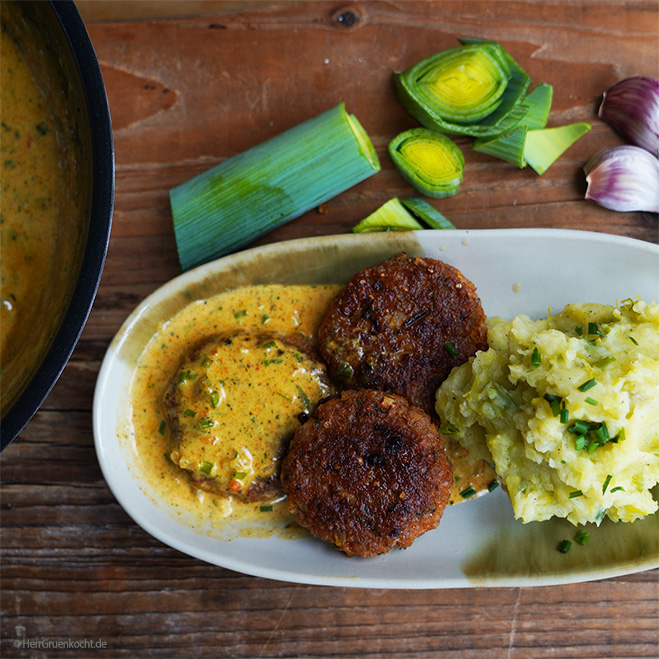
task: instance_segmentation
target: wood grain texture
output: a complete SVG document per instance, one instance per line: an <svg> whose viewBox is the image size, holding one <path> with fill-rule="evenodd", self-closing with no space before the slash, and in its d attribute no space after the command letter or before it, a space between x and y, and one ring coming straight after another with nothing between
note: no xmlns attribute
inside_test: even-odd
<svg viewBox="0 0 659 659"><path fill-rule="evenodd" d="M659 570L596 582L553 587L423 591L398 591L313 587L253 578L202 563L163 545L137 527L116 502L103 479L93 448L91 409L95 382L106 347L128 314L146 295L178 273L167 190L200 172L342 101L367 129L382 161L382 172L331 201L321 214L315 210L261 238L255 245L304 236L344 233L387 199L413 192L392 168L385 145L398 132L416 124L395 101L390 75L441 49L456 45L457 35L499 40L534 79L556 86L550 125L589 120L594 127L542 177L469 150L469 139L457 139L466 157L466 175L460 195L434 204L460 228L531 227L579 228L659 242L656 216L610 212L584 200L583 163L596 149L621 143L621 139L595 116L602 92L621 77L659 74L659 4L655 1L627 2L541 1L221 3L213 2L80 2L106 81L115 134L117 173L114 224L107 262L95 306L73 357L42 408L0 460L2 480L1 657L323 657L626 658L659 656ZM37 639L105 642L105 649L28 647ZM359 19L349 28L335 19L346 9Z"/></svg>

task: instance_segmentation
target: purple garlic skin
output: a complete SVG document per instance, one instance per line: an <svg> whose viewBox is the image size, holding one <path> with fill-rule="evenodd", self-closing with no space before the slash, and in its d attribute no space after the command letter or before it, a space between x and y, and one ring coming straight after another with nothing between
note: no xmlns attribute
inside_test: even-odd
<svg viewBox="0 0 659 659"><path fill-rule="evenodd" d="M599 109L598 116L609 124L623 137L630 142L649 151L656 157L659 151L659 79L643 76L637 76L622 80L611 87L604 93L603 100Z"/></svg>
<svg viewBox="0 0 659 659"><path fill-rule="evenodd" d="M602 149L590 158L584 167L584 171L588 185L585 197L606 208L616 211L645 211L659 213L659 159L640 147L634 146L620 146Z"/></svg>

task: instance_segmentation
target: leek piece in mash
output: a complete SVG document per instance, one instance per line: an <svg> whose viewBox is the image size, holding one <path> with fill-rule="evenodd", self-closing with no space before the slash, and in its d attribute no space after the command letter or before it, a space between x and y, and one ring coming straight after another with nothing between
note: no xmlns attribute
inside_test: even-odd
<svg viewBox="0 0 659 659"><path fill-rule="evenodd" d="M595 304L569 304L560 313L535 322L523 314L510 321L495 318L488 320L488 350L477 353L468 363L456 368L438 390L436 408L444 426L456 431L454 437L468 450L470 459L484 458L494 465L510 497L516 518L526 522L562 517L576 524L601 521L606 516L615 521L629 522L655 512L658 506L650 491L659 481L659 305L627 300L617 307Z"/></svg>

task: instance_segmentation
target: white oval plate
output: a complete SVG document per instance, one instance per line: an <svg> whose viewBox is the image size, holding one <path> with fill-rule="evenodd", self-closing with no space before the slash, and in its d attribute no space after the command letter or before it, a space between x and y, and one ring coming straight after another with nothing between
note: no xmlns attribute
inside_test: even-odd
<svg viewBox="0 0 659 659"><path fill-rule="evenodd" d="M523 586L557 584L604 578L659 567L659 527L657 514L627 525L604 522L599 528L593 527L587 547L575 544L567 555L555 549L560 540L574 538L575 528L562 519L524 525L514 520L509 501L500 490L447 509L438 528L423 535L409 549L370 559L350 558L308 535L293 541L277 537L224 540L198 532L173 518L164 502L156 502L143 490L132 466L133 455L119 441L120 430L130 421L130 407L127 394L137 358L160 324L188 303L237 286L261 283L343 283L360 269L376 264L401 250L443 260L459 268L477 287L486 314L509 318L522 312L538 319L570 302L612 303L640 295L648 302L659 300L659 246L631 239L590 232L537 229L508 229L500 230L395 232L300 239L240 252L185 273L154 292L129 316L109 347L100 371L95 393L93 425L97 455L104 475L118 502L139 525L158 540L195 558L246 574L287 581L323 585L387 588L447 588L477 586Z"/></svg>

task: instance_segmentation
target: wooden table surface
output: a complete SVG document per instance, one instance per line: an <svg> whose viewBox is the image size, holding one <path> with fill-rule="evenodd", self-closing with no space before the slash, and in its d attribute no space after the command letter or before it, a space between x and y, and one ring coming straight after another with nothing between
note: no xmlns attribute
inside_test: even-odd
<svg viewBox="0 0 659 659"><path fill-rule="evenodd" d="M467 139L457 139L466 156L466 173L460 194L434 204L460 228L541 227L594 230L659 243L656 215L611 212L584 200L583 162L599 148L622 142L595 114L603 91L622 77L659 74L659 4L655 2L588 2L573 0L490 2L465 0L434 2L101 2L79 2L105 78L113 120L116 152L116 205L108 258L95 305L74 355L40 411L2 456L2 656L11 657L422 657L659 657L659 570L575 585L404 591L305 586L246 576L203 563L164 545L136 526L114 499L101 474L93 446L91 405L98 369L111 338L136 304L178 272L167 190L211 166L344 100L369 133L382 161L382 172L329 203L322 214L315 210L259 239L258 245L298 237L343 233L387 199L412 193L387 160L386 144L399 131L417 125L395 100L390 75L466 36L499 40L534 79L555 85L551 125L588 120L594 127L542 177L471 151ZM38 649L39 639L104 643L104 649ZM336 20L348 10L357 21Z"/></svg>

